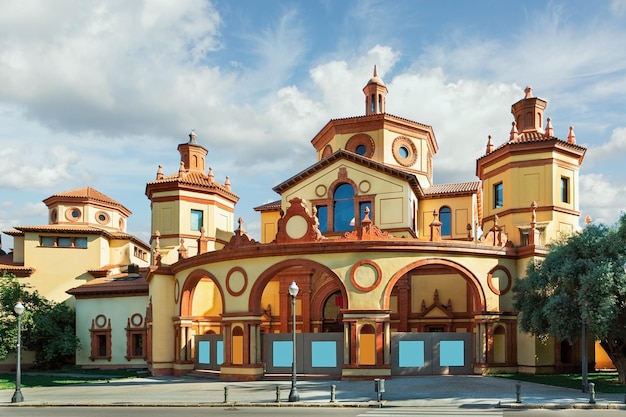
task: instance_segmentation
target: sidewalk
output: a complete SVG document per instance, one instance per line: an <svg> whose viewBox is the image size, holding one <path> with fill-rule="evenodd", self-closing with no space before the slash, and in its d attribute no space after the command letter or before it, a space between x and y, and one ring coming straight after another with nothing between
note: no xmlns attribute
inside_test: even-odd
<svg viewBox="0 0 626 417"><path fill-rule="evenodd" d="M589 404L590 396L577 390L521 382L521 403L516 403L516 381L495 377L473 376L430 376L426 377L398 377L386 380L382 401L378 403L373 381L338 381L298 380L297 385L300 401L295 403L288 403L291 381L226 382L190 377L152 377L116 380L106 382L39 388L23 388L24 403L11 404L12 390L1 390L0 406L22 407L35 406L187 406L222 407L226 405L249 406L364 407L401 407L439 406L483 408L507 407L516 408L601 408L626 409L624 394L596 394L596 404ZM331 385L335 385L335 402L331 402ZM278 385L280 402L276 402Z"/></svg>

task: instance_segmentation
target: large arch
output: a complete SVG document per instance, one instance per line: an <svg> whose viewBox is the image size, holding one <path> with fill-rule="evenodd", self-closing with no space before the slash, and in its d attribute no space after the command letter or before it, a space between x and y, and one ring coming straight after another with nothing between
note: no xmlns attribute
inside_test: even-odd
<svg viewBox="0 0 626 417"><path fill-rule="evenodd" d="M324 265L317 262L306 259L289 259L273 265L261 273L251 288L249 300L249 311L252 313L259 313L263 311L261 304L261 300L264 289L274 276L283 271L292 268L311 269L320 271L328 275L336 283L338 288L333 288L333 292L339 289L346 303L348 299L346 289L340 278L331 269ZM318 300L315 294L312 300ZM324 303L321 300L318 304Z"/></svg>
<svg viewBox="0 0 626 417"><path fill-rule="evenodd" d="M223 310L226 310L225 300L223 290L215 276L209 272L203 269L197 269L190 273L185 279L180 296L181 297L180 304L179 313L181 317L188 317L192 316L192 302L195 290L198 284L202 279L209 278L215 285L218 290L219 295L221 299Z"/></svg>
<svg viewBox="0 0 626 417"><path fill-rule="evenodd" d="M458 272L470 285L478 311L486 311L486 299L484 291L479 281L473 273L462 265L450 260L439 258L429 258L414 262L397 271L388 282L384 290L382 304L384 309L390 309L389 302L393 288L397 281L410 271L427 265L446 266Z"/></svg>

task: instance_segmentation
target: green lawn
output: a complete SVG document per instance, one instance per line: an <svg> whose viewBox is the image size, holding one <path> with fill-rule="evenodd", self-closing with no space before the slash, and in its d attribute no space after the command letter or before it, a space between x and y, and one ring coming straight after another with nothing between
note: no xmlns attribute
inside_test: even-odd
<svg viewBox="0 0 626 417"><path fill-rule="evenodd" d="M579 374L556 374L540 375L518 374L500 374L494 376L522 381L569 388L582 389L582 376ZM622 385L618 383L618 379L617 372L594 372L588 374L588 382L593 382L595 385L595 391L602 393L626 393L626 385Z"/></svg>
<svg viewBox="0 0 626 417"><path fill-rule="evenodd" d="M23 371L21 378L21 387L45 387L96 382L102 382L106 380L135 377L138 375L135 371L115 370L94 370L72 369L65 369L61 371L47 372ZM15 389L15 372L11 373L0 373L0 390Z"/></svg>

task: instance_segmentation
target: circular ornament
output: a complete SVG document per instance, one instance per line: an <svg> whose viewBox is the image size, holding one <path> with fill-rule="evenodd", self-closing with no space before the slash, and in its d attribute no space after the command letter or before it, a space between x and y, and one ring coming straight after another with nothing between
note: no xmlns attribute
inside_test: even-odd
<svg viewBox="0 0 626 417"><path fill-rule="evenodd" d="M226 288L230 295L234 296L238 296L242 294L246 289L248 284L248 279L247 274L243 268L239 267L233 267L228 273L226 280Z"/></svg>
<svg viewBox="0 0 626 417"><path fill-rule="evenodd" d="M368 292L378 287L382 279L382 272L379 266L375 262L367 260L361 260L354 265L351 270L350 279L353 286L357 289L363 292Z"/></svg>

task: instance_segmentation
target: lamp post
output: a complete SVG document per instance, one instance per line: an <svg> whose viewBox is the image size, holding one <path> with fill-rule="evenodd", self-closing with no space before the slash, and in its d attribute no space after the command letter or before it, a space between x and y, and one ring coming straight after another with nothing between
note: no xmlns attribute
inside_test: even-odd
<svg viewBox="0 0 626 417"><path fill-rule="evenodd" d="M292 356L292 373L291 390L289 394L288 402L298 402L300 398L297 390L296 383L296 297L299 291L299 288L294 280L289 287L289 293L292 299L292 349L293 347Z"/></svg>
<svg viewBox="0 0 626 417"><path fill-rule="evenodd" d="M18 328L17 351L17 359L16 382L16 386L14 394L11 401L12 403L23 402L24 400L23 396L21 392L21 327L21 316L25 309L24 305L22 304L21 300L18 300L14 307L14 311L18 318Z"/></svg>

